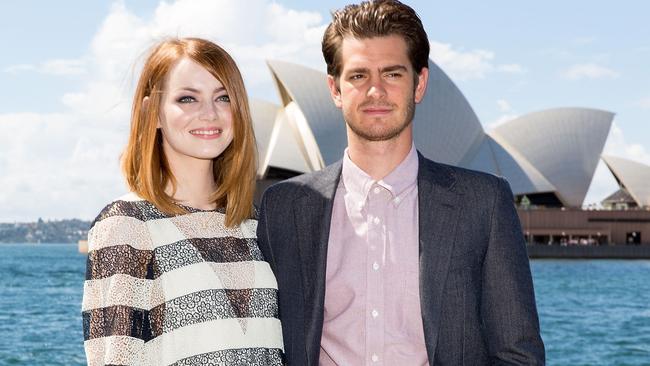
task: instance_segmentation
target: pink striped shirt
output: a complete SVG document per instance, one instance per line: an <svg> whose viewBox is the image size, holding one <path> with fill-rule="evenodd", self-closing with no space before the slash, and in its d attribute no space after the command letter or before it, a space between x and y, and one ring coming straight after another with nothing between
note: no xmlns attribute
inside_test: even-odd
<svg viewBox="0 0 650 366"><path fill-rule="evenodd" d="M425 345L419 298L418 249L418 215L417 188L418 156L413 146L406 158L384 179L376 181L355 165L349 158L346 150L343 161L342 175L334 200L327 256L325 308L319 365L426 365L428 361Z"/></svg>

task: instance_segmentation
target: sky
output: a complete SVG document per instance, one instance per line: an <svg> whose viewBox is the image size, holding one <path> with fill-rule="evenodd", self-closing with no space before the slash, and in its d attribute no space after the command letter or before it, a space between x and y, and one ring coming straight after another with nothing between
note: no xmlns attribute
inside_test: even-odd
<svg viewBox="0 0 650 366"><path fill-rule="evenodd" d="M345 1L196 0L159 1L149 0L96 1L66 0L50 2L28 0L3 4L0 20L0 223L73 218L92 220L107 203L127 192L119 167L119 157L128 137L130 108L133 89L145 52L154 42L169 36L196 36L210 39L227 48L240 66L251 98L280 103L265 60L274 58L325 71L319 44L331 10L345 6ZM527 2L510 0L480 1L407 1L421 16L431 43L431 58L448 74L464 94L486 130L511 119L548 108L581 107L600 109L616 113L604 152L650 165L650 38L650 2L624 0L617 2L594 0ZM584 203L597 203L618 188L615 181L601 162Z"/></svg>

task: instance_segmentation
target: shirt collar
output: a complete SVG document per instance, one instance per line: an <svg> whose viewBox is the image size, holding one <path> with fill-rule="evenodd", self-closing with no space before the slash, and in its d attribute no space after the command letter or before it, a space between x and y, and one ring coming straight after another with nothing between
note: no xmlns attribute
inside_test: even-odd
<svg viewBox="0 0 650 366"><path fill-rule="evenodd" d="M394 197L400 196L405 190L417 183L418 165L418 156L414 144L412 144L410 151L402 162L391 172L387 176L380 180L376 181L361 169L349 158L348 149L345 149L342 166L342 182L347 192L355 196L357 202L364 202L370 190L375 183L389 190Z"/></svg>
<svg viewBox="0 0 650 366"><path fill-rule="evenodd" d="M403 161L391 172L385 177L377 183L381 185L390 191L394 197L398 197L408 189L417 183L418 165L418 156L414 144L412 144L411 149Z"/></svg>

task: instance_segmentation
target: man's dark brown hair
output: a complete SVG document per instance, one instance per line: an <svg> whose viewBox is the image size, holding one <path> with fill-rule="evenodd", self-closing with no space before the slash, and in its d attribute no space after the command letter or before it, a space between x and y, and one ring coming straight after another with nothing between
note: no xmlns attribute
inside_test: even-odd
<svg viewBox="0 0 650 366"><path fill-rule="evenodd" d="M357 4L347 5L342 9L332 13L333 19L325 31L322 43L322 50L327 66L327 73L338 80L341 72L341 57L340 53L343 38L350 37L361 39L394 35L400 36L406 41L409 59L416 74L419 74L424 67L428 67L429 48L429 41L420 19L416 12L410 7L396 0L371 0Z"/></svg>

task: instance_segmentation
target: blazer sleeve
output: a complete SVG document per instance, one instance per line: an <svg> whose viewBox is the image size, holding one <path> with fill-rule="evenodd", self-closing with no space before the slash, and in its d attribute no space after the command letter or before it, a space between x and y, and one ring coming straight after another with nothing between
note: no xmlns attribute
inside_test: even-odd
<svg viewBox="0 0 650 366"><path fill-rule="evenodd" d="M257 236L258 246L264 258L264 260L268 262L273 272L276 273L276 265L274 259L271 245L269 241L269 223L268 218L269 206L269 202L273 187L269 187L262 196L259 209L258 216Z"/></svg>
<svg viewBox="0 0 650 366"><path fill-rule="evenodd" d="M488 348L494 365L545 365L545 352L543 342L541 338L531 273L524 239L511 190L506 180L498 178L492 211L489 242L483 265L483 280L481 310L487 337Z"/></svg>
<svg viewBox="0 0 650 366"><path fill-rule="evenodd" d="M146 364L145 343L152 338L151 320L152 296L154 284L152 262L153 252L147 242L149 238L145 223L134 218L122 216L113 216L95 222L89 233L88 241L89 249L82 305L84 345L88 365L137 365Z"/></svg>

